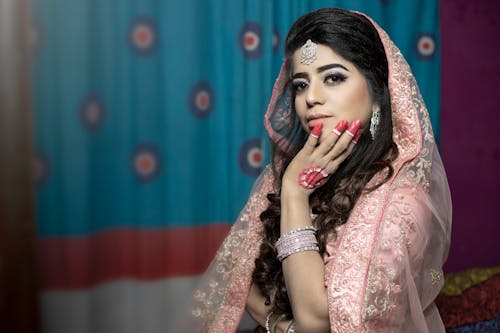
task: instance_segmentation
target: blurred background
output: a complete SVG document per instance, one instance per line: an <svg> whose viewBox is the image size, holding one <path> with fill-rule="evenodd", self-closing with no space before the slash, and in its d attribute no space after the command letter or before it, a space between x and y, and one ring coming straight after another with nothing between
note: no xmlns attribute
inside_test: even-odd
<svg viewBox="0 0 500 333"><path fill-rule="evenodd" d="M411 65L430 113L451 188L454 206L452 244L445 270L448 285L438 303L449 332L469 332L470 327L486 327L480 332L498 332L500 320L500 292L500 263L498 214L500 177L499 121L500 71L499 55L500 3L496 0L376 0L366 1L244 0L184 1L150 0L0 0L0 288L0 332L169 332L170 325L179 314L197 278L204 271L247 198L253 183L269 158L267 140L262 120L283 58L283 45L289 26L301 15L316 8L334 6L366 12L387 31Z"/></svg>

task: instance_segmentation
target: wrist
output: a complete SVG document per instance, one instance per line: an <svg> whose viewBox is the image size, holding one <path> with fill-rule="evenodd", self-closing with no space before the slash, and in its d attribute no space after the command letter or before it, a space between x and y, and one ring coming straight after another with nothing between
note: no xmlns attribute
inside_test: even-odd
<svg viewBox="0 0 500 333"><path fill-rule="evenodd" d="M302 188L297 184L295 184L283 183L281 189L281 200L283 204L283 201L304 201L308 202L309 197L311 192L310 190L306 190Z"/></svg>
<svg viewBox="0 0 500 333"><path fill-rule="evenodd" d="M295 229L306 227L311 225L309 198L309 195L299 192L282 190L280 203L281 207L280 228L281 235L287 233ZM301 190L299 191L303 192L305 191Z"/></svg>
<svg viewBox="0 0 500 333"><path fill-rule="evenodd" d="M286 316L286 314L280 314L271 325L270 328L270 333L276 333L276 329L278 325Z"/></svg>

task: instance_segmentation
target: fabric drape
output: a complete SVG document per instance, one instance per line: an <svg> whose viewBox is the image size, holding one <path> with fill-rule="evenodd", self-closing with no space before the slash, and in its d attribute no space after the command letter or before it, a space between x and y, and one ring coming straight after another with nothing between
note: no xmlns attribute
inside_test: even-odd
<svg viewBox="0 0 500 333"><path fill-rule="evenodd" d="M36 259L36 226L34 205L35 191L32 179L32 135L31 64L28 23L31 8L29 0L1 0L0 5L0 291L0 332L39 332L39 319L38 274Z"/></svg>

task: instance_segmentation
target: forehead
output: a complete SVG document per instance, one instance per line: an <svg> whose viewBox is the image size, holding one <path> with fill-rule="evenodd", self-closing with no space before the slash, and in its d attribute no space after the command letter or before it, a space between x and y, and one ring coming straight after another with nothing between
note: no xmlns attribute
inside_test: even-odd
<svg viewBox="0 0 500 333"><path fill-rule="evenodd" d="M350 71L357 71L356 67L329 47L325 45L321 44L317 44L316 59L312 63L308 65L301 63L301 50L300 48L295 51L292 58L292 74L302 72L313 72L317 68L330 64L334 63L343 65L345 67Z"/></svg>

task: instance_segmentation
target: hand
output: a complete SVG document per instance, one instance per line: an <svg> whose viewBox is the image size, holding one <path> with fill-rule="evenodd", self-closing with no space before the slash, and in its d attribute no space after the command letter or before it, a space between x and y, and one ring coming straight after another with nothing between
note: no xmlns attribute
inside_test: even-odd
<svg viewBox="0 0 500 333"><path fill-rule="evenodd" d="M330 133L321 133L322 127L322 123L314 128L303 147L293 159L287 168L283 177L282 186L282 192L286 192L309 196L313 192L316 187L309 189L302 187L299 183L299 175L306 169L312 167L318 167L322 168L330 175L334 173L342 162L349 156L353 149L362 132L360 120L355 120L346 131L348 121L342 121L338 123L334 130ZM318 145L320 134L322 138L321 143Z"/></svg>

